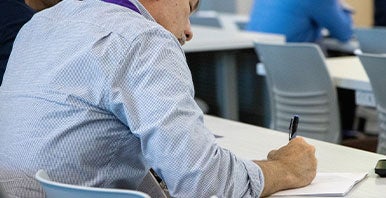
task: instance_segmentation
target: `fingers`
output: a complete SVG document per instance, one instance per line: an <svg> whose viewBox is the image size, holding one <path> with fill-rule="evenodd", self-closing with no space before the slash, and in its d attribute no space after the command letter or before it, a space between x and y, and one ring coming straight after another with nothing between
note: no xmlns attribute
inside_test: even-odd
<svg viewBox="0 0 386 198"><path fill-rule="evenodd" d="M299 137L293 139L287 144L289 145L293 144L304 147L303 149L307 149L307 151L312 152L314 154L315 154L315 150L316 150L314 146L307 143L304 139L305 138Z"/></svg>
<svg viewBox="0 0 386 198"><path fill-rule="evenodd" d="M267 159L270 160L279 160L290 161L303 158L311 158L315 156L315 150L316 150L314 146L309 144L301 137L297 137L289 142L287 145L280 148L276 150L273 150L268 153Z"/></svg>

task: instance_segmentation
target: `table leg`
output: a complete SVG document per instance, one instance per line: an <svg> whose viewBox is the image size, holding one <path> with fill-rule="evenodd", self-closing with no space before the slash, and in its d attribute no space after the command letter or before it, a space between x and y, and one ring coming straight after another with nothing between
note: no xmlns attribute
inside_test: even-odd
<svg viewBox="0 0 386 198"><path fill-rule="evenodd" d="M216 86L218 102L220 107L220 116L228 119L235 120L239 119L238 95L237 80L237 74L236 57L235 53L227 52L221 52L216 55L216 78L217 88Z"/></svg>

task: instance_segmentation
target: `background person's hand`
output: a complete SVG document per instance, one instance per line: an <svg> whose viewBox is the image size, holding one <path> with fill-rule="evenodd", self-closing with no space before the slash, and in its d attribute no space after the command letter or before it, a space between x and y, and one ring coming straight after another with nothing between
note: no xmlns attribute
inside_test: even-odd
<svg viewBox="0 0 386 198"><path fill-rule="evenodd" d="M278 191L286 189L301 187L305 186L311 183L314 178L316 174L317 165L317 161L315 155L315 149L313 145L308 145L303 138L299 137L290 141L287 145L282 147L277 150L271 151L268 155L267 160L261 161L254 161L259 165L263 171L265 179L265 186L263 191L262 196L266 196Z"/></svg>
<svg viewBox="0 0 386 198"><path fill-rule="evenodd" d="M344 10L347 10L353 13L354 13L355 10L353 10L355 9L344 0L339 0L339 3Z"/></svg>

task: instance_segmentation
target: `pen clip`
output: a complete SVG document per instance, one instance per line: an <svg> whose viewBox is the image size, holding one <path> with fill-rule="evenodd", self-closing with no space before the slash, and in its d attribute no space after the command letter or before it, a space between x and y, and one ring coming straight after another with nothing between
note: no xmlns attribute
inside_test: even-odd
<svg viewBox="0 0 386 198"><path fill-rule="evenodd" d="M299 116L295 115L294 114L293 118L291 118L289 129L289 140L290 140L296 137L296 134L299 120Z"/></svg>
<svg viewBox="0 0 386 198"><path fill-rule="evenodd" d="M292 138L292 130L293 122L293 118L291 118L289 128L288 127L289 133L289 140L293 139Z"/></svg>

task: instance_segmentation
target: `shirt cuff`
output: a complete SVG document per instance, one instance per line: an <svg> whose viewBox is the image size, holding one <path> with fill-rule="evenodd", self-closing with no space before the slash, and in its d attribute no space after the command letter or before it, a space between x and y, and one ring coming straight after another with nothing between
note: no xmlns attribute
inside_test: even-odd
<svg viewBox="0 0 386 198"><path fill-rule="evenodd" d="M260 167L255 163L249 160L244 160L245 167L247 171L250 178L250 186L252 190L253 194L257 194L258 196L256 197L260 197L263 191L264 187L264 176L262 171Z"/></svg>

